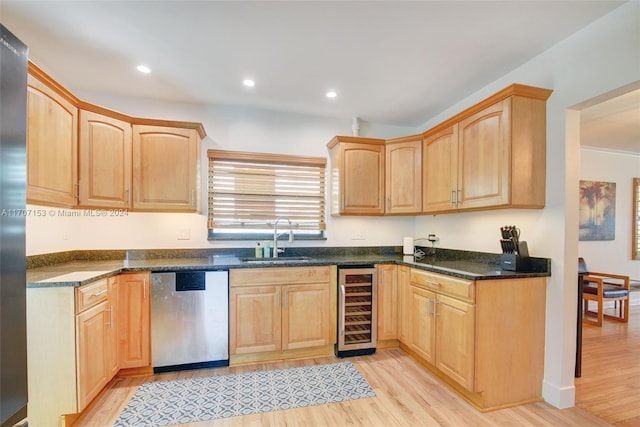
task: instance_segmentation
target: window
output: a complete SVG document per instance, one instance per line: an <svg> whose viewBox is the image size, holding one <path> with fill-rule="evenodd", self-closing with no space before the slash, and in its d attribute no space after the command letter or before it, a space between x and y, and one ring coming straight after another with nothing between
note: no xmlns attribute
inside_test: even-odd
<svg viewBox="0 0 640 427"><path fill-rule="evenodd" d="M633 202L632 225L632 260L640 260L640 178L633 178Z"/></svg>
<svg viewBox="0 0 640 427"><path fill-rule="evenodd" d="M293 224L290 228L288 221L280 221L277 229L285 231L292 227L297 239L324 238L325 222L325 178L326 162L325 158L209 150L209 182L208 219L209 239L257 239L273 237L274 221L279 217L285 217Z"/></svg>

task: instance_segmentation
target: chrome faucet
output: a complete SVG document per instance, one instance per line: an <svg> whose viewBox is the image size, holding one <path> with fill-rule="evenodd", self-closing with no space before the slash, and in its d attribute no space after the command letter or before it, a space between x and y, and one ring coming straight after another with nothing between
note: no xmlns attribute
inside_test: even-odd
<svg viewBox="0 0 640 427"><path fill-rule="evenodd" d="M277 241L278 241L279 234L277 232L277 228L279 220L286 220L289 224L290 229L289 230L289 241L290 243L294 241L294 237L293 228L292 222L286 217L277 217L274 223L274 227L273 250L273 258L277 258L279 253L284 252L284 249L279 249Z"/></svg>

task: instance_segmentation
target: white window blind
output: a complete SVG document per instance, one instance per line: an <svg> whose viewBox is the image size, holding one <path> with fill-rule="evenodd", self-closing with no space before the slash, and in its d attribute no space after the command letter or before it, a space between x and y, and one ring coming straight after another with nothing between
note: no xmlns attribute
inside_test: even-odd
<svg viewBox="0 0 640 427"><path fill-rule="evenodd" d="M325 158L209 150L209 176L208 227L212 230L246 232L258 232L265 229L273 230L273 224L277 217L286 217L292 222L294 230L322 231L326 229L325 216L325 178L326 162ZM288 222L284 221L279 224L282 230L289 228Z"/></svg>

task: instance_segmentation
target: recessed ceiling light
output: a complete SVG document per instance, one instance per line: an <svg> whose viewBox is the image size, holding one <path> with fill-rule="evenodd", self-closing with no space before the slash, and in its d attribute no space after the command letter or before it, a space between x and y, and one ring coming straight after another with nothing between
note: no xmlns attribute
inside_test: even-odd
<svg viewBox="0 0 640 427"><path fill-rule="evenodd" d="M251 79L245 79L244 81L243 79L243 84L248 87L254 87L255 85L255 81Z"/></svg>
<svg viewBox="0 0 640 427"><path fill-rule="evenodd" d="M332 90L326 93L326 97L329 98L336 98L337 96L337 92Z"/></svg>
<svg viewBox="0 0 640 427"><path fill-rule="evenodd" d="M142 73L147 74L149 74L151 71L152 70L148 67L144 65L139 65L138 67L137 65L137 70Z"/></svg>

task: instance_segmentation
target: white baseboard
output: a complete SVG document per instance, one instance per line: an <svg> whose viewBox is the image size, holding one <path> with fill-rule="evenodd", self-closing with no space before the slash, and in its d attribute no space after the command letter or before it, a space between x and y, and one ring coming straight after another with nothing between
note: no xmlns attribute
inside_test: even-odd
<svg viewBox="0 0 640 427"><path fill-rule="evenodd" d="M542 396L544 401L557 408L562 409L569 408L575 406L575 386L573 385L565 387L560 387L550 383L546 379L543 381Z"/></svg>

